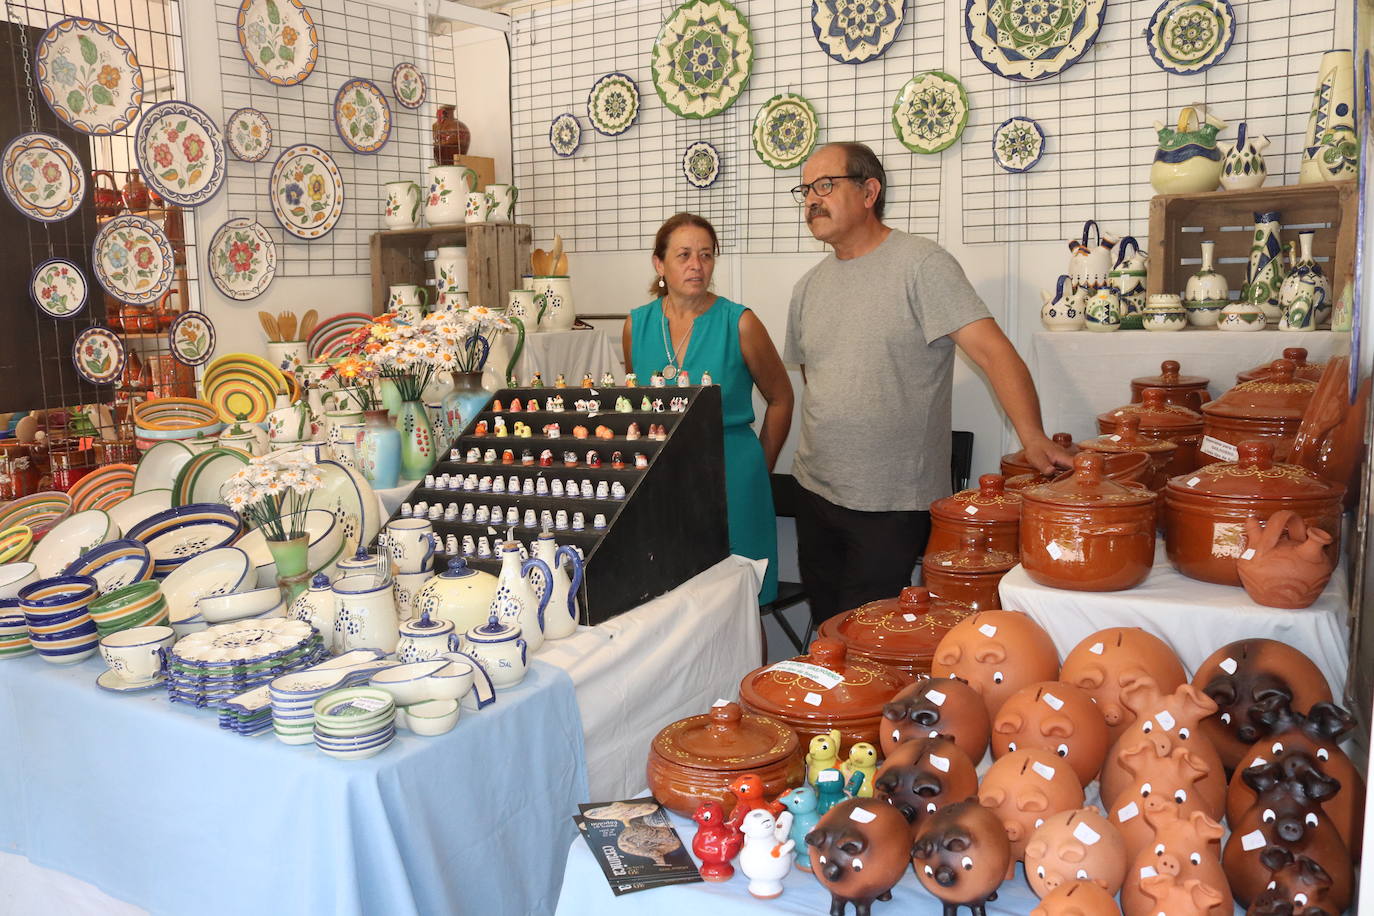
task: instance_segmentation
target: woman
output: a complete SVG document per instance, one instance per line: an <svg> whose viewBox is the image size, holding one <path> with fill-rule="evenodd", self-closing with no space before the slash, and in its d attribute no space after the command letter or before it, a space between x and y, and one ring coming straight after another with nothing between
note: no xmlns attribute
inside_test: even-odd
<svg viewBox="0 0 1374 916"><path fill-rule="evenodd" d="M774 600L777 590L777 539L769 475L789 432L793 408L793 393L788 375L766 329L750 309L714 294L710 289L719 243L714 229L706 219L691 213L680 213L667 220L656 233L652 259L656 277L650 291L657 299L632 311L623 328L623 344L626 368L646 380L655 372L663 374L670 384L679 371L688 373L692 382L698 383L706 372L721 389L729 537L732 553L769 562L759 597L760 604ZM755 437L752 390L756 385L767 404L760 433Z"/></svg>

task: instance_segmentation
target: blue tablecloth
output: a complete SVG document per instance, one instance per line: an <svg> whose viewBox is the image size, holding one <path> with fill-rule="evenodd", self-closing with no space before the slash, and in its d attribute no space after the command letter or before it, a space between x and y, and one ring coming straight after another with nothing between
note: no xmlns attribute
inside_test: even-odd
<svg viewBox="0 0 1374 916"><path fill-rule="evenodd" d="M433 739L402 732L386 751L363 761L337 761L310 747L288 747L268 735L246 738L218 729L215 713L170 703L161 691L118 695L97 689L94 678L105 668L98 658L67 669L31 657L0 662L0 849L89 881L107 893L157 913L316 913L535 914L554 910L578 801L587 801L587 778L579 713L571 680L562 670L536 662L522 684L500 692L496 703L479 713L465 709L455 730Z"/></svg>

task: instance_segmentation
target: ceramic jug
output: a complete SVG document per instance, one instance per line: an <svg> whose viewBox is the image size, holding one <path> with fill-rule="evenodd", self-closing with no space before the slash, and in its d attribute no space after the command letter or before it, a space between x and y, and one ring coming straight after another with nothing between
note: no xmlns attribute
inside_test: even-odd
<svg viewBox="0 0 1374 916"><path fill-rule="evenodd" d="M470 130L465 124L456 118L454 105L444 104L439 106L431 131L435 163L441 165L451 164L455 156L467 154L471 138Z"/></svg>
<svg viewBox="0 0 1374 916"><path fill-rule="evenodd" d="M1109 276L1109 282L1116 290L1120 298L1121 330L1138 330L1142 328L1141 314L1144 308L1147 276L1148 252L1142 251L1135 237L1124 236L1119 243L1117 260Z"/></svg>
<svg viewBox="0 0 1374 916"><path fill-rule="evenodd" d="M388 522L385 528L385 544L399 573L412 574L429 570L436 547L436 537L432 525L427 519L399 517Z"/></svg>
<svg viewBox="0 0 1374 916"><path fill-rule="evenodd" d="M389 229L404 229L417 228L419 221L419 210L421 199L421 190L418 184L409 180L402 180L385 183L386 199L384 209L384 224Z"/></svg>
<svg viewBox="0 0 1374 916"><path fill-rule="evenodd" d="M487 620L499 583L497 576L469 567L463 557L453 557L448 562L448 567L424 585L415 600L414 606L422 614L452 622L457 632L465 632Z"/></svg>
<svg viewBox="0 0 1374 916"><path fill-rule="evenodd" d="M539 331L566 331L572 328L576 320L576 316L573 304L571 279L566 276L546 276L533 278L533 286L538 314Z"/></svg>
<svg viewBox="0 0 1374 916"><path fill-rule="evenodd" d="M292 405L277 408L267 413L267 436L275 448L312 439L315 432L308 404L302 400Z"/></svg>
<svg viewBox="0 0 1374 916"><path fill-rule="evenodd" d="M1245 519L1245 549L1237 560L1237 571L1248 595L1259 605L1295 609L1307 608L1319 597L1334 571L1335 559L1328 550L1333 539L1325 530L1306 524L1301 516L1289 509L1273 513L1263 525L1255 518Z"/></svg>
<svg viewBox="0 0 1374 916"><path fill-rule="evenodd" d="M1299 183L1353 179L1358 173L1359 142L1355 128L1355 99L1354 60L1351 50L1336 50L1324 53L1319 65L1317 83L1300 158Z"/></svg>
<svg viewBox="0 0 1374 916"><path fill-rule="evenodd" d="M1254 189L1262 186L1267 178L1267 169L1262 152L1271 142L1261 134L1249 134L1246 121L1238 125L1237 140L1226 149L1222 164L1221 185L1228 190Z"/></svg>
<svg viewBox="0 0 1374 916"><path fill-rule="evenodd" d="M1283 314L1278 327L1282 330L1313 330L1321 323L1329 318L1331 307L1331 292L1330 283L1313 255L1314 231L1304 230L1299 233L1300 254L1294 259L1291 267L1280 288L1279 303Z"/></svg>
<svg viewBox="0 0 1374 916"><path fill-rule="evenodd" d="M421 611L419 618L401 622L399 629L399 637L396 649L397 659L401 664L442 658L447 652L458 652L461 641L452 622L442 618L434 618L426 611Z"/></svg>
<svg viewBox="0 0 1374 916"><path fill-rule="evenodd" d="M132 169L126 173L126 180L122 190L122 198L130 211L138 211L147 209L149 204L149 191L147 186L142 180L138 169Z"/></svg>
<svg viewBox="0 0 1374 916"><path fill-rule="evenodd" d="M425 218L430 226L450 225L462 222L468 194L476 188L478 177L475 171L465 166L445 165L430 166L428 187L425 200Z"/></svg>
<svg viewBox="0 0 1374 916"><path fill-rule="evenodd" d="M1111 285L1093 288L1084 308L1085 326L1087 330L1097 332L1107 332L1119 330L1121 324L1120 307L1120 298Z"/></svg>
<svg viewBox="0 0 1374 916"><path fill-rule="evenodd" d="M577 597L583 577L584 565L581 555L576 549L568 545L558 546L552 533L545 531L534 542L533 555L544 562L552 573L552 584L544 624L544 636L546 640L560 639L572 635L576 630L578 620L577 607ZM568 568L572 571L569 577Z"/></svg>
<svg viewBox="0 0 1374 916"><path fill-rule="evenodd" d="M437 289L441 292L458 291L466 292L469 288L468 263L466 249L460 246L438 247L434 263Z"/></svg>
<svg viewBox="0 0 1374 916"><path fill-rule="evenodd" d="M377 649L387 654L394 653L399 636L399 617L396 609L392 579L389 574L351 574L335 581L332 586L336 605L334 648L335 652L345 652L356 648Z"/></svg>
<svg viewBox="0 0 1374 916"><path fill-rule="evenodd" d="M1042 324L1048 331L1071 331L1084 329L1085 321L1082 302L1085 291L1072 289L1068 275L1061 275L1058 280L1055 294L1043 289L1041 293L1044 304L1041 313Z"/></svg>
<svg viewBox="0 0 1374 916"><path fill-rule="evenodd" d="M494 200L490 192L482 191L474 191L467 194L464 215L464 221L469 224L487 222L494 206Z"/></svg>
<svg viewBox="0 0 1374 916"><path fill-rule="evenodd" d="M1196 193L1214 190L1218 185L1222 169L1221 154L1216 141L1217 133L1227 126L1226 122L1206 112L1206 106L1199 104L1181 109L1176 128L1171 128L1158 121L1153 122L1160 142L1151 168L1151 184L1158 194L1175 194Z"/></svg>
<svg viewBox="0 0 1374 916"><path fill-rule="evenodd" d="M485 625L473 628L465 634L464 647L481 665L495 687L508 687L519 683L527 672L529 644L522 636L520 627L502 622L496 614L492 614Z"/></svg>
<svg viewBox="0 0 1374 916"><path fill-rule="evenodd" d="M333 653L335 649L336 634L334 625L336 610L336 599L328 576L319 572L313 578L307 590L299 594L291 603L287 610L287 618L307 622L319 632L325 649Z"/></svg>
<svg viewBox="0 0 1374 916"><path fill-rule="evenodd" d="M1283 314L1279 299L1284 273L1282 256L1283 246L1281 238L1281 214L1275 210L1254 213L1255 226L1245 288L1242 292L1241 298L1257 307L1264 315L1268 324L1276 326Z"/></svg>
<svg viewBox="0 0 1374 916"><path fill-rule="evenodd" d="M1095 220L1087 220L1081 238L1067 240L1070 253L1068 275L1075 288L1096 289L1107 285L1113 264L1113 248L1117 239L1101 231ZM1089 242L1092 235L1096 236L1096 242Z"/></svg>
<svg viewBox="0 0 1374 916"><path fill-rule="evenodd" d="M546 585L552 581L551 571L544 561L533 557L522 560L520 544L514 540L502 543L500 550L502 565L498 578L498 585L489 610L504 623L518 628L522 631L532 651L538 651L544 640L543 632L545 615L552 589L543 588L542 595L538 595L529 576L530 570L537 570L542 577L540 581Z"/></svg>
<svg viewBox="0 0 1374 916"><path fill-rule="evenodd" d="M518 196L518 190L516 186L511 184L492 184L486 188L492 199L493 204L489 219L493 222L513 222L513 215Z"/></svg>

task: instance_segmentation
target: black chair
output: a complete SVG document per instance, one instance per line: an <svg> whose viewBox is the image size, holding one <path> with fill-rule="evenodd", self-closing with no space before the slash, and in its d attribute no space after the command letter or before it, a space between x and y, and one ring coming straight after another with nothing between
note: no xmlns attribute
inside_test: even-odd
<svg viewBox="0 0 1374 916"><path fill-rule="evenodd" d="M970 482L974 437L972 432L955 430L952 433L951 476L952 493L956 493L969 488Z"/></svg>
<svg viewBox="0 0 1374 916"><path fill-rule="evenodd" d="M759 607L761 617L772 615L798 653L804 654L811 635L811 629L808 616L808 626L805 639L799 637L791 624L781 612L807 600L807 595L801 583L779 580L777 597L772 601ZM772 473L770 479L776 517L795 518L797 501L800 495L800 486L792 475Z"/></svg>

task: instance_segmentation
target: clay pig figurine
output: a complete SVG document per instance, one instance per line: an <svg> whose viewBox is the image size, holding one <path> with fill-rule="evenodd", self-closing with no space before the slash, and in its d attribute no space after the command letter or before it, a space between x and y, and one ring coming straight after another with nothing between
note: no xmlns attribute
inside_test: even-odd
<svg viewBox="0 0 1374 916"><path fill-rule="evenodd" d="M914 738L941 735L953 739L976 765L982 760L987 748L990 731L990 718L980 693L958 678L922 678L901 690L883 709L883 721L880 725L880 743L883 756L888 758L901 742Z"/></svg>
<svg viewBox="0 0 1374 916"><path fill-rule="evenodd" d="M1116 741L1134 721L1135 715L1122 701L1121 692L1124 687L1147 678L1153 681L1161 694L1168 694L1187 681L1186 673L1174 650L1161 639L1137 627L1119 627L1100 630L1081 641L1065 658L1058 679L1084 689L1095 701L1107 724L1112 742Z"/></svg>
<svg viewBox="0 0 1374 916"><path fill-rule="evenodd" d="M912 826L912 837L923 821L943 806L967 799L978 792L978 780L974 764L952 739L936 737L915 739L900 744L878 770L875 779L875 797L894 806Z"/></svg>
<svg viewBox="0 0 1374 916"><path fill-rule="evenodd" d="M731 863L743 845L743 835L734 827L726 823L722 806L716 800L707 800L700 804L693 815L693 819L698 825L698 829L692 841L692 849L702 863L698 871L706 881L727 881L734 875L734 869Z"/></svg>
<svg viewBox="0 0 1374 916"><path fill-rule="evenodd" d="M1131 776L1121 761L1123 756L1143 743L1153 747L1157 756L1166 757L1177 747L1189 749L1205 766L1207 773L1196 785L1206 811L1216 820L1224 810L1225 772L1217 752L1202 733L1198 723L1216 711L1216 704L1203 692L1188 684L1181 685L1170 694L1161 695L1153 683L1141 681L1123 689L1123 699L1138 717L1109 752L1101 774L1101 797L1115 800L1129 788Z"/></svg>
<svg viewBox="0 0 1374 916"><path fill-rule="evenodd" d="M1032 747L1050 751L1071 766L1084 786L1097 777L1107 753L1109 737L1105 721L1088 693L1080 688L1057 681L1045 681L1023 687L1008 699L994 717L992 743L993 758L999 758L1010 751Z"/></svg>
<svg viewBox="0 0 1374 916"><path fill-rule="evenodd" d="M1077 880L1093 881L1113 895L1121 888L1125 874L1127 859L1124 843L1119 833L1095 807L1084 807L1078 809L1059 812L1048 818L1031 836L1026 846L1024 862L1028 882L1037 896L1042 897L1064 884Z"/></svg>
<svg viewBox="0 0 1374 916"><path fill-rule="evenodd" d="M1185 816L1171 805L1147 809L1144 817L1154 831L1153 843L1136 854L1127 873L1121 895L1122 908L1126 916L1154 916L1159 912L1143 883L1152 877L1165 876L1184 883L1193 878L1214 889L1220 896L1206 912L1207 916L1231 916L1233 909L1230 888L1220 860L1221 854L1219 842L1223 832L1221 825L1204 813L1195 811Z"/></svg>
<svg viewBox="0 0 1374 916"><path fill-rule="evenodd" d="M912 851L912 864L922 885L942 902L944 916L956 916L959 905L968 906L974 916L985 916L985 902L994 899L1010 862L1010 849L1004 829L998 818L974 799L945 806L924 822Z"/></svg>
<svg viewBox="0 0 1374 916"><path fill-rule="evenodd" d="M1003 823L1010 844L1011 854L1006 879L1014 875L1014 862L1023 860L1027 842L1034 831L1042 825L1045 819L1058 812L1081 808L1084 803L1084 790L1075 772L1057 756L1047 751L1034 748L1022 748L1008 753L995 761L985 774L978 791L980 803L994 812Z"/></svg>
<svg viewBox="0 0 1374 916"><path fill-rule="evenodd" d="M872 903L876 900L890 900L892 887L900 881L910 860L911 846L909 825L895 808L877 799L849 799L833 807L804 839L811 850L812 872L831 895L830 916L844 916L847 903L853 903L855 916L870 916Z"/></svg>
<svg viewBox="0 0 1374 916"><path fill-rule="evenodd" d="M1144 895L1152 901L1149 907L1150 912L1175 916L1202 916L1215 910L1225 899L1224 894L1212 886L1196 878L1183 879L1170 875L1155 875L1144 879L1141 883Z"/></svg>
<svg viewBox="0 0 1374 916"><path fill-rule="evenodd" d="M1131 777L1129 787L1113 800L1108 819L1121 831L1129 856L1133 858L1141 851L1153 843L1154 831L1145 818L1147 811L1164 807L1173 807L1185 818L1195 812L1211 815L1196 785L1208 776L1207 764L1188 748L1176 747L1165 757L1158 756L1155 747L1146 742L1140 742L1125 752L1118 760Z"/></svg>
<svg viewBox="0 0 1374 916"><path fill-rule="evenodd" d="M1316 862L1305 856L1295 856L1284 847L1272 846L1264 849L1260 855L1261 864L1269 871L1269 882L1248 908L1247 916L1317 916L1321 914L1335 916L1340 910L1330 898L1332 877Z"/></svg>
<svg viewBox="0 0 1374 916"><path fill-rule="evenodd" d="M982 695L990 720L1010 696L1022 687L1042 681L1054 680L1058 676L1059 660L1054 643L1045 630L1024 614L1002 610L982 611L965 618L948 631L936 647L931 668L932 677L959 677Z"/></svg>
<svg viewBox="0 0 1374 916"><path fill-rule="evenodd" d="M1252 706L1275 694L1286 696L1294 710L1306 714L1316 702L1332 702L1331 691L1324 675L1305 654L1283 643L1269 639L1247 639L1228 644L1209 656L1196 671L1192 684L1207 693L1218 706L1217 716L1203 723L1203 730L1216 748L1228 770L1237 767L1250 747L1264 735L1262 727L1249 713Z"/></svg>
<svg viewBox="0 0 1374 916"><path fill-rule="evenodd" d="M1082 880L1077 880L1061 886L1040 899L1039 904L1031 910L1031 916L1120 916L1120 910L1114 897L1094 882Z"/></svg>

